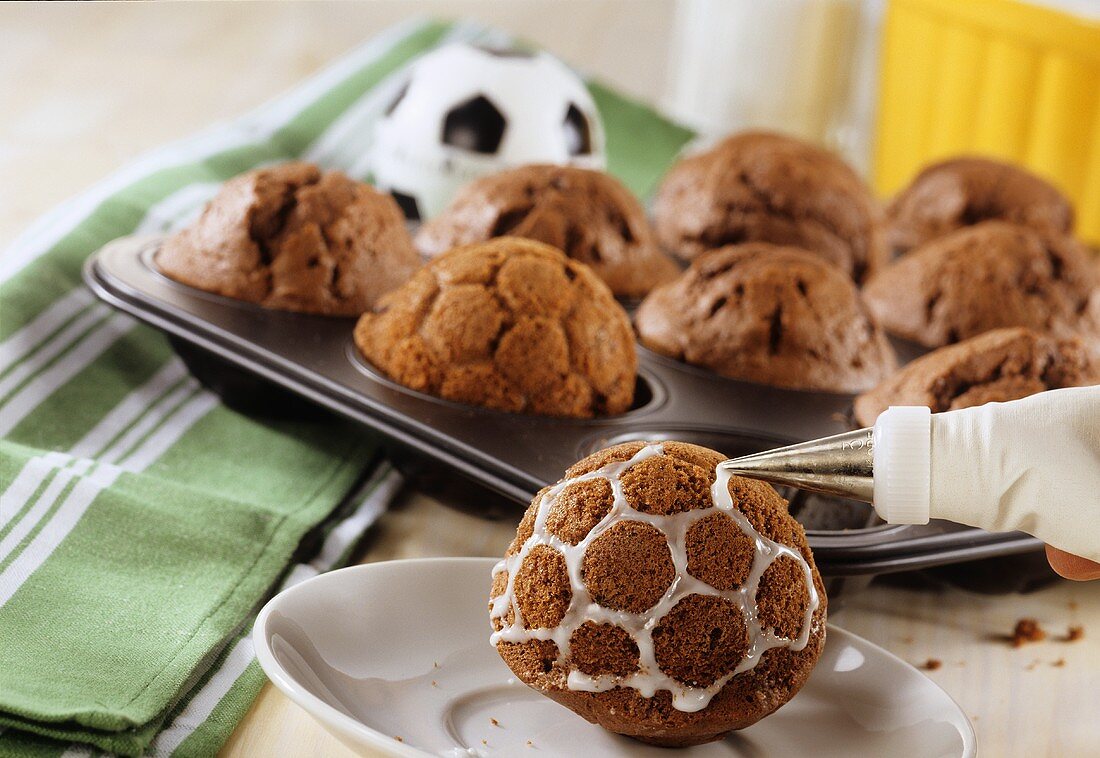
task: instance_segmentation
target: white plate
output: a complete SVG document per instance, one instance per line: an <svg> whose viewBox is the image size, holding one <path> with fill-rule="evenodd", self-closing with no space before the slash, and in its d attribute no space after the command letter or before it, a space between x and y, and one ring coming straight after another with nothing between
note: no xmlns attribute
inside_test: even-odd
<svg viewBox="0 0 1100 758"><path fill-rule="evenodd" d="M681 751L655 748L606 732L516 681L488 642L487 598L493 559L451 558L385 562L352 567L316 577L282 592L266 605L256 621L254 639L259 662L274 684L348 746L363 753L402 756L654 756L660 758L714 756L973 756L976 739L969 721L947 694L908 664L884 650L842 629L830 626L824 652L804 689L777 713L723 741Z"/></svg>

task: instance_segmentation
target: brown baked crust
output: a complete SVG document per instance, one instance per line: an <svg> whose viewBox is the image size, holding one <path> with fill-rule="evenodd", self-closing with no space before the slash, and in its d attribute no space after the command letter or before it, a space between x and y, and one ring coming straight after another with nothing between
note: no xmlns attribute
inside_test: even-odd
<svg viewBox="0 0 1100 758"><path fill-rule="evenodd" d="M457 248L429 262L404 285L381 299L357 324L353 338L362 354L375 366L402 385L454 401L517 413L559 416L588 417L625 412L632 404L636 371L636 353L628 316L602 281L586 266L539 242L503 236L487 242Z"/></svg>
<svg viewBox="0 0 1100 758"><path fill-rule="evenodd" d="M198 289L276 309L340 316L356 316L368 309L380 296L403 282L421 263L408 235L401 212L392 198L335 170L322 173L314 164L293 162L247 172L229 180L194 223L165 240L156 257L156 265L167 276Z"/></svg>
<svg viewBox="0 0 1100 758"><path fill-rule="evenodd" d="M662 746L687 746L720 739L732 730L748 727L789 701L805 683L824 645L828 601L802 527L788 514L786 502L767 484L733 477L728 485L735 505L763 536L798 550L809 565L820 603L810 620L809 643L800 651L777 647L766 652L754 668L732 677L703 710L691 713L674 709L670 692L663 689L647 699L633 689L621 686L599 693L570 690L567 685L568 672L574 667L589 674L626 675L638 667L638 647L623 628L604 624L598 632L603 645L587 644L562 663L553 640L498 644L498 652L520 680L603 728ZM694 686L706 686L732 670L744 655L747 642L741 613L731 613L730 603L714 595L689 594L654 625L654 650L658 664L668 675ZM709 487L715 480L715 466L725 458L713 450L681 442L662 442L665 465L647 468L646 492L652 502L680 503L679 508L656 508L649 512L671 513L711 506ZM788 573L790 558L771 564L755 596L765 622L781 634L799 634L810 598L802 572ZM613 577L631 565L630 576L639 576L637 592L653 597L668 581L663 568L668 556L647 546L619 543L616 556L586 554L585 561L604 561L603 571L584 578L602 594L621 593L628 577ZM729 517L717 513L695 522L700 531L694 563L715 558L708 571L692 574L726 588L737 588L744 580L746 571L739 560L727 560L719 554L734 548L724 528ZM596 452L567 470L569 479L633 457L647 442L631 442ZM542 496L539 492L526 513L507 555L515 555L529 537ZM562 588L524 588L525 602L554 610ZM597 505L573 506L565 519L576 518L578 526ZM494 598L506 589L507 574L497 574L489 597ZM697 495L691 504L682 504L679 493L685 486ZM597 634L593 624L580 625L590 640ZM627 514L612 527L636 524ZM594 489L593 498L603 497Z"/></svg>
<svg viewBox="0 0 1100 758"><path fill-rule="evenodd" d="M1098 274L1083 248L1069 237L1044 234L1024 226L998 221L986 221L939 237L910 252L874 277L864 288L864 298L882 325L891 333L930 348L950 344L998 327L1023 326L1064 338L1078 333L1092 348L1100 338L1100 298L1096 293Z"/></svg>
<svg viewBox="0 0 1100 758"><path fill-rule="evenodd" d="M896 357L884 334L871 317L852 281L835 267L806 251L759 242L713 250L696 259L676 281L653 290L638 309L634 322L642 344L659 353L739 379L788 388L852 393L871 388L896 369Z"/></svg>
<svg viewBox="0 0 1100 758"><path fill-rule="evenodd" d="M855 402L855 418L861 426L872 426L882 412L892 405L910 405L927 406L935 413L980 405L990 402L1003 402L1022 398L1046 390L1100 383L1100 366L1078 338L1056 339L1026 328L1005 328L989 331L956 344L940 348L913 361L873 390L858 397Z"/></svg>
<svg viewBox="0 0 1100 758"><path fill-rule="evenodd" d="M641 297L655 285L674 279L680 268L662 252L640 203L619 181L602 172L572 166L528 165L483 177L464 186L442 214L422 226L414 241L422 253L435 256L454 247L506 235L535 239L563 250L570 257L589 265L617 296Z"/></svg>
<svg viewBox="0 0 1100 758"><path fill-rule="evenodd" d="M757 241L805 248L838 266L859 283L887 262L881 223L881 209L865 184L847 164L831 153L791 137L765 132L745 132L729 137L710 150L682 159L672 168L659 188L654 205L655 225L660 241L677 256L690 261L709 249L746 242Z"/></svg>
<svg viewBox="0 0 1100 758"><path fill-rule="evenodd" d="M980 157L960 157L926 166L893 200L887 208L887 239L889 247L896 254L902 254L928 241L962 227L988 220L1004 220L1054 234L1067 234L1073 230L1074 215L1071 203L1058 189L1043 179L1016 165Z"/></svg>

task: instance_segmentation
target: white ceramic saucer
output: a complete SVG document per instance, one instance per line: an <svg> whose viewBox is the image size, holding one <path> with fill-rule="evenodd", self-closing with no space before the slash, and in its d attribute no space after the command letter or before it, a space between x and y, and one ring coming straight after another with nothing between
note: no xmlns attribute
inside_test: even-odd
<svg viewBox="0 0 1100 758"><path fill-rule="evenodd" d="M419 756L655 756L661 758L713 756L973 756L976 742L971 724L949 696L922 674L890 653L842 629L830 626L824 652L808 683L793 700L770 717L724 741L681 751L653 748L606 732L516 681L488 643L487 597L493 560L452 558L385 562L346 568L299 584L274 597L258 615L254 637L259 663L276 686L352 749L368 755Z"/></svg>

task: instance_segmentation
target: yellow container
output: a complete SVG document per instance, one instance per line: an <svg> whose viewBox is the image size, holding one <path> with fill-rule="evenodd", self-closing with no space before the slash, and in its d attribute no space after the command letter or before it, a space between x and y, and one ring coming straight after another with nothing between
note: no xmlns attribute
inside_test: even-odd
<svg viewBox="0 0 1100 758"><path fill-rule="evenodd" d="M1078 235L1091 243L1100 245L1100 23L1048 8L1011 0L890 0L884 23L874 175L877 191L888 196L904 186L925 163L959 154L983 154L1020 163L1059 186L1076 204Z"/></svg>

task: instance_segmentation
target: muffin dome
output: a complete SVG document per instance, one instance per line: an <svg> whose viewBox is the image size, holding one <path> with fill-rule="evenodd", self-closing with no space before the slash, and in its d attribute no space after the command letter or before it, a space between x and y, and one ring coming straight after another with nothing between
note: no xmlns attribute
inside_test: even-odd
<svg viewBox="0 0 1100 758"><path fill-rule="evenodd" d="M853 283L840 270L804 250L759 243L717 249L697 258L677 280L654 290L637 311L635 323L642 344L656 352L739 379L788 388L855 393L872 387L894 370L897 360L882 330L873 321Z"/></svg>
<svg viewBox="0 0 1100 758"><path fill-rule="evenodd" d="M1051 184L1017 166L985 158L963 157L937 163L924 168L909 185L897 195L887 210L887 238L889 246L895 253L900 254L956 229L989 220L1004 220L1054 234L1069 234L1073 225L1073 211L1069 200Z"/></svg>
<svg viewBox="0 0 1100 758"><path fill-rule="evenodd" d="M819 656L825 638L826 596L803 530L787 512L787 504L770 486L715 471L724 457L713 450L676 442L633 442L602 450L575 464L557 484L538 493L521 521L515 539L494 571L490 602L494 646L515 675L528 685L606 729L658 745L685 746L720 739L731 730L747 727L785 704L803 686Z"/></svg>
<svg viewBox="0 0 1100 758"><path fill-rule="evenodd" d="M990 331L956 344L940 348L913 361L873 390L856 398L854 415L861 426L871 426L890 405L917 405L930 407L933 413L1018 399L1047 390L1100 383L1100 366L1077 337L1058 340L1025 328L1004 328Z"/></svg>
<svg viewBox="0 0 1100 758"><path fill-rule="evenodd" d="M872 279L863 290L868 305L889 332L931 348L953 343L995 328L1021 326L1063 337L1079 334L1091 348L1100 340L1100 297L1096 296L1097 272L1081 246L1068 237L1046 235L1028 227L997 221L988 221L949 233L910 252Z"/></svg>
<svg viewBox="0 0 1100 758"><path fill-rule="evenodd" d="M641 205L616 179L599 171L556 165L529 165L477 179L461 189L445 212L423 226L416 237L416 244L424 254L435 255L455 247L505 235L535 239L563 250L570 257L591 266L617 296L642 296L655 285L673 279L680 268L661 251Z"/></svg>
<svg viewBox="0 0 1100 758"><path fill-rule="evenodd" d="M835 155L796 139L772 133L746 132L729 137L710 150L682 159L671 169L658 191L654 208L657 232L664 246L687 261L710 249L743 242L758 241L804 248L828 260L860 283L885 262L886 252L882 237L880 211L871 193L854 171Z"/></svg>
<svg viewBox="0 0 1100 758"><path fill-rule="evenodd" d="M492 241L457 248L429 262L404 285L381 299L357 324L354 337L360 352L376 367L402 385L454 401L517 413L582 417L620 413L631 407L635 383L636 354L628 316L605 285L590 269L543 243L503 236Z"/></svg>
<svg viewBox="0 0 1100 758"><path fill-rule="evenodd" d="M315 165L297 162L247 172L228 181L195 223L167 239L157 254L156 265L167 276L198 289L276 309L340 316L357 316L374 304L381 295L405 281L421 263L406 230L403 216L393 199L336 171L321 172Z"/></svg>

